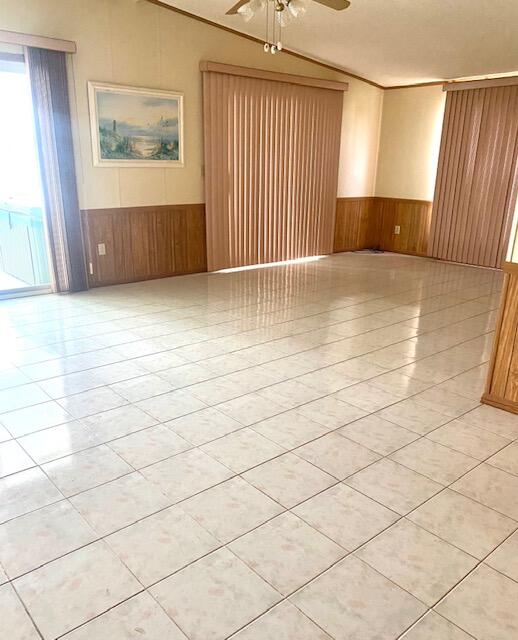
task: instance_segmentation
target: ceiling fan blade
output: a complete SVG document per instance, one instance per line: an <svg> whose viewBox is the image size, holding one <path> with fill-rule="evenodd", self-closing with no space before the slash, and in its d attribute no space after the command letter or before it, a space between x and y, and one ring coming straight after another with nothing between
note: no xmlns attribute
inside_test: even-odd
<svg viewBox="0 0 518 640"><path fill-rule="evenodd" d="M340 11L346 9L350 6L351 2L348 0L314 0L314 1L327 7L336 10Z"/></svg>
<svg viewBox="0 0 518 640"><path fill-rule="evenodd" d="M237 14L239 9L243 6L247 4L248 4L249 0L239 0L238 2L227 11L226 15L233 15Z"/></svg>

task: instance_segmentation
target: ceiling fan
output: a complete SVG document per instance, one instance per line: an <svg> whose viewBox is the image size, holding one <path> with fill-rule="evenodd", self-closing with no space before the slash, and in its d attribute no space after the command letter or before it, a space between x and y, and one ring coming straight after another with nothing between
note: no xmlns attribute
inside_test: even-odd
<svg viewBox="0 0 518 640"><path fill-rule="evenodd" d="M240 0L227 11L227 15L239 14L248 23L255 15L266 9L266 34L264 46L264 52L275 54L283 49L281 38L282 29L292 20L303 16L306 11L306 5L309 0ZM349 0L311 0L317 3L338 11L346 9L352 4Z"/></svg>
<svg viewBox="0 0 518 640"><path fill-rule="evenodd" d="M334 10L340 11L348 8L351 4L349 0L311 0ZM291 10L290 5L297 6L302 4L296 0L274 0L276 10L281 12L286 9ZM240 13L240 9L250 4L254 4L254 0L240 0L227 11L227 15L232 15ZM296 7L295 11L297 11Z"/></svg>

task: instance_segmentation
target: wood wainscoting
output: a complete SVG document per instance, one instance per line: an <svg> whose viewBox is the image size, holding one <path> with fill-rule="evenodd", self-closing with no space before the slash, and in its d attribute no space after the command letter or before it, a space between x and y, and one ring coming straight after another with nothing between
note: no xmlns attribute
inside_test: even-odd
<svg viewBox="0 0 518 640"><path fill-rule="evenodd" d="M375 248L380 245L380 218L375 210L375 197L361 197L359 198L339 198L337 202L333 252L339 252Z"/></svg>
<svg viewBox="0 0 518 640"><path fill-rule="evenodd" d="M518 264L505 263L503 269L505 273L505 279L500 310L500 316L495 334L493 351L486 390L481 402L518 414Z"/></svg>
<svg viewBox="0 0 518 640"><path fill-rule="evenodd" d="M420 256L427 256L432 207L432 201L376 197L365 197L363 198L338 198L337 205L334 241L334 252L376 248L388 251ZM396 226L400 226L400 234L395 234Z"/></svg>
<svg viewBox="0 0 518 640"><path fill-rule="evenodd" d="M90 287L102 286L207 271L207 262L205 214L205 204L189 204L82 210L82 223ZM372 197L338 199L337 204L333 252L339 252L373 248L426 257L431 215L431 202L425 201ZM99 255L99 244L104 244L105 255ZM394 233L395 225L400 225L400 235Z"/></svg>
<svg viewBox="0 0 518 640"><path fill-rule="evenodd" d="M207 271L206 251L205 204L187 204L86 210L82 211L82 224L90 286L94 287ZM99 244L104 244L105 256L99 253Z"/></svg>

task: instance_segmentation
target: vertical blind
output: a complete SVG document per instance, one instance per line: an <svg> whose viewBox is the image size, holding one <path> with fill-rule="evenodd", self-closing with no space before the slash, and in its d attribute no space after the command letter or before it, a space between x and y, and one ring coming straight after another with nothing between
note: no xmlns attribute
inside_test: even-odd
<svg viewBox="0 0 518 640"><path fill-rule="evenodd" d="M205 177L208 270L273 262L332 252L336 202L343 95L342 91L209 71L203 73L204 83Z"/></svg>
<svg viewBox="0 0 518 640"><path fill-rule="evenodd" d="M505 254L517 191L518 129L518 85L448 91L433 208L430 244L431 256L445 260L490 267L500 267Z"/></svg>
<svg viewBox="0 0 518 640"><path fill-rule="evenodd" d="M66 57L65 52L29 47L27 49L37 139L52 266L54 275L53 282L54 289L59 292L79 291L87 288L87 283L75 170L67 78Z"/></svg>

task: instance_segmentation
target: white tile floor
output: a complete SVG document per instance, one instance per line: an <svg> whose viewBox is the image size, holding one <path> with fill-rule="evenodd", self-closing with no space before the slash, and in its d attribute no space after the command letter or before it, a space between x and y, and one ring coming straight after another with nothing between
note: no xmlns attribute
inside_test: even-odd
<svg viewBox="0 0 518 640"><path fill-rule="evenodd" d="M499 273L409 257L363 253L337 255L310 263L224 274L199 275L107 288L69 296L43 296L1 302L0 427L0 639L120 640L142 638L176 640L396 640L517 640L518 628L518 417L479 404L487 369L502 277Z"/></svg>

